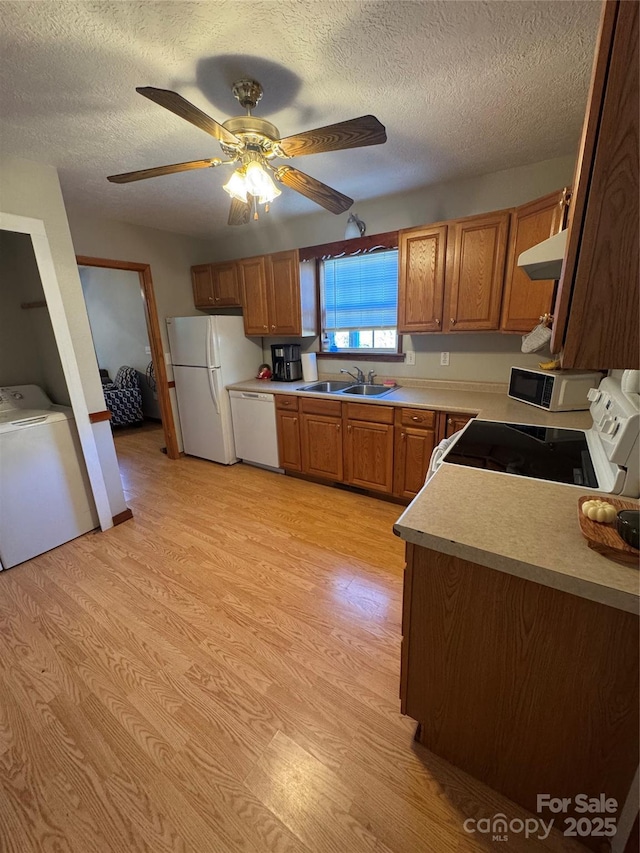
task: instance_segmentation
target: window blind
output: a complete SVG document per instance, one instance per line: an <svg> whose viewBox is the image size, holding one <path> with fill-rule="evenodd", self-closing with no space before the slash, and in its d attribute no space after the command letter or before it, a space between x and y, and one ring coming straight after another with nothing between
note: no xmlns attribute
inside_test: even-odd
<svg viewBox="0 0 640 853"><path fill-rule="evenodd" d="M324 326L325 332L344 330L355 331L363 329L395 329L397 325L398 259L398 250L394 249L355 256L325 260L322 264L322 287Z"/></svg>

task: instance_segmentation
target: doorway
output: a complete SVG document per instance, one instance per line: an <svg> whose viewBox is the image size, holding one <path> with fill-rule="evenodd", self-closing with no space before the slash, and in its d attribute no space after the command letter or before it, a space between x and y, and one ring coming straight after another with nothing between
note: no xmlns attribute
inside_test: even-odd
<svg viewBox="0 0 640 853"><path fill-rule="evenodd" d="M161 419L167 455L172 459L180 458L174 421L150 266L146 264L88 257L77 255L76 260L79 267L96 353L100 367L112 382L121 367L130 367L137 376L142 399L142 407L146 417ZM139 297L142 304L142 312L138 313Z"/></svg>

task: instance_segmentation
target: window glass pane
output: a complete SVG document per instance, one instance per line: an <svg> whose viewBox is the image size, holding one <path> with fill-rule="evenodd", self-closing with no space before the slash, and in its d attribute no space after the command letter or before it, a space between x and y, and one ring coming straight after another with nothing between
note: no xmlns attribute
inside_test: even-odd
<svg viewBox="0 0 640 853"><path fill-rule="evenodd" d="M397 333L398 252L394 249L375 252L363 255L331 259L323 262L321 268L321 300L323 312L323 349L336 351L342 349L370 349L397 350Z"/></svg>

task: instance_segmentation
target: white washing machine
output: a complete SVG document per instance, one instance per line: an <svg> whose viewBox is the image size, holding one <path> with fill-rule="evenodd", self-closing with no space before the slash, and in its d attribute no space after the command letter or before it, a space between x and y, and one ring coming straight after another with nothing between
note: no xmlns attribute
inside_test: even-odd
<svg viewBox="0 0 640 853"><path fill-rule="evenodd" d="M71 408L53 405L42 389L32 384L0 388L0 569L11 567L79 536L98 526L98 518Z"/></svg>

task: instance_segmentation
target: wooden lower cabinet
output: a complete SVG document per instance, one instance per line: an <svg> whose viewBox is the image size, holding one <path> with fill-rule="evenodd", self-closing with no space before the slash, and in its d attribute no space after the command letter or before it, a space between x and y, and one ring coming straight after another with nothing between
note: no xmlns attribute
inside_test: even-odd
<svg viewBox="0 0 640 853"><path fill-rule="evenodd" d="M276 409L279 461L280 467L290 471L302 472L300 425L298 409L299 405L298 398L292 395L276 395Z"/></svg>
<svg viewBox="0 0 640 853"><path fill-rule="evenodd" d="M359 404L345 404L346 423L345 456L346 474L345 481L350 484L375 491L391 493L393 489L394 443L393 409L389 407L370 406Z"/></svg>
<svg viewBox="0 0 640 853"><path fill-rule="evenodd" d="M301 431L302 471L307 474L329 480L342 481L344 476L343 455L342 420L341 403L337 401L311 399L302 399L300 421Z"/></svg>
<svg viewBox="0 0 640 853"><path fill-rule="evenodd" d="M537 793L574 797L583 791L594 797L603 792L618 801L618 819L636 772L638 749L638 655L639 641L638 616L440 552L408 544L403 607L400 695L402 712L420 722L418 741L433 752L535 813ZM600 838L585 838L580 840L597 851ZM572 815L571 808L559 824Z"/></svg>
<svg viewBox="0 0 640 853"><path fill-rule="evenodd" d="M365 403L356 403L283 394L275 394L280 468L335 482L342 482L379 493L388 494L407 500L413 499L424 484L433 450L438 441L461 429L475 414L447 413L408 407L396 407Z"/></svg>
<svg viewBox="0 0 640 853"><path fill-rule="evenodd" d="M413 499L424 484L432 452L436 443L436 429L437 417L435 412L418 409L402 408L396 410L395 417L394 490L394 494L399 497Z"/></svg>
<svg viewBox="0 0 640 853"><path fill-rule="evenodd" d="M438 440L451 437L455 433L462 429L476 415L464 413L440 413L440 426Z"/></svg>

